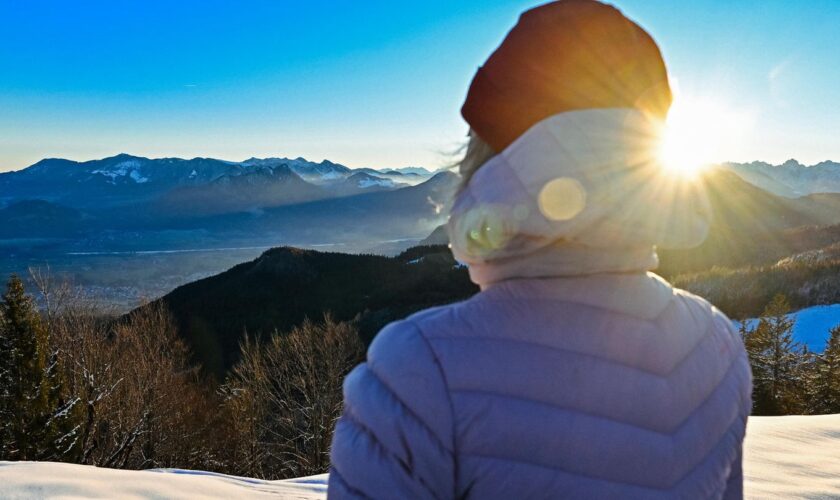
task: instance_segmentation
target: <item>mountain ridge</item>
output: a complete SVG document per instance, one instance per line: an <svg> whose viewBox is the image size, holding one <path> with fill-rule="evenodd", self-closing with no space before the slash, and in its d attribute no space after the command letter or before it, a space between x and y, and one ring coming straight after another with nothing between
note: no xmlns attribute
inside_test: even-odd
<svg viewBox="0 0 840 500"><path fill-rule="evenodd" d="M840 163L828 160L811 165L805 165L794 159L790 159L780 164L776 165L761 161L755 161L746 163L728 162L721 165L734 172L748 182L777 195L792 198L820 193L840 193Z"/></svg>
<svg viewBox="0 0 840 500"><path fill-rule="evenodd" d="M299 190L276 193L275 201L290 197L299 202L302 197L300 191L309 191L308 199L336 196L345 196L372 190L395 189L407 185L415 185L431 178L433 173L412 166L404 173L398 169L379 170L368 168L353 169L326 159L318 163L301 158L252 158L239 162L201 157L186 159L169 157L155 159L121 153L106 158L83 161L77 161L60 158L46 158L24 169L0 173L0 206L24 199L40 199L77 208L130 205L140 201L149 201L183 188L199 189L220 181L248 178L250 186L257 186L262 181L267 184L273 184L273 177L286 176L290 171L307 183L325 188L311 189L299 184ZM274 204L261 195L256 195L255 203ZM343 182L357 174L356 182ZM359 175L368 181L359 182Z"/></svg>

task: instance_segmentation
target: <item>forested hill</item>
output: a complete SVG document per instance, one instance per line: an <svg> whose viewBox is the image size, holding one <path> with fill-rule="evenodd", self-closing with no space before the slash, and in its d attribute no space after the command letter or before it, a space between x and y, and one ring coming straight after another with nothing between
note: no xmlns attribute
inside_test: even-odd
<svg viewBox="0 0 840 500"><path fill-rule="evenodd" d="M318 320L328 311L337 320L349 320L359 315L360 334L368 341L385 324L427 307L459 300L470 296L478 290L469 280L467 270L457 265L446 246L414 247L396 257L328 253L285 247L270 249L255 260L238 265L223 273L179 287L161 299L173 313L182 335L190 345L197 361L210 372L220 376L237 361L240 342L246 332L253 336L287 331L307 318Z"/></svg>

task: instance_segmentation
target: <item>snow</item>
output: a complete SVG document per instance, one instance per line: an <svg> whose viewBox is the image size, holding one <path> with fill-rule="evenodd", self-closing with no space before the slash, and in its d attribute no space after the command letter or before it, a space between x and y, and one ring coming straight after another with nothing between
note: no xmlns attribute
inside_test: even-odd
<svg viewBox="0 0 840 500"><path fill-rule="evenodd" d="M147 177L143 177L139 172L138 170L132 170L129 175L135 182L139 184L147 182L149 180Z"/></svg>
<svg viewBox="0 0 840 500"><path fill-rule="evenodd" d="M404 184L415 185L428 179L433 174L423 167L406 167L391 169L377 169L366 168L354 169L325 160L319 163L312 162L300 157L295 159L283 158L252 158L239 162L206 158L195 158L191 161L200 160L220 162L239 168L239 173L247 173L255 169L263 169L273 176L276 169L285 166L306 181L318 185L328 185L337 184L357 173L368 175L367 179L357 180L357 188L369 188L379 186L390 188L400 187ZM176 158L167 158L155 160L141 159L121 155L108 160L103 166L102 161L96 161L91 174L100 175L106 178L106 182L112 185L122 185L128 183L143 184L153 180L142 173L150 174L149 164L165 163L169 164L188 161ZM208 172L212 173L215 166L204 164L192 169L186 178L190 180L206 178ZM109 161L116 160L115 164Z"/></svg>
<svg viewBox="0 0 840 500"><path fill-rule="evenodd" d="M149 179L141 174L139 170L140 162L136 160L127 160L116 164L106 168L94 170L90 173L102 175L111 179L110 182L113 183L119 177L130 177L134 182L139 184L147 182Z"/></svg>
<svg viewBox="0 0 840 500"><path fill-rule="evenodd" d="M295 159L283 158L267 158L263 159L255 158L251 158L239 164L246 167L266 167L272 169L285 165L289 167L293 172L308 182L316 184L325 184L344 179L350 174L344 171L346 167L327 161L318 164L300 157Z"/></svg>
<svg viewBox="0 0 840 500"><path fill-rule="evenodd" d="M274 498L302 500L325 498L327 475L322 475L283 481L266 481L206 472L177 469L162 469L142 471L133 471L99 468L88 466L47 462L0 462L0 498L8 499L55 498L109 498L132 499L160 498L175 499L247 499Z"/></svg>
<svg viewBox="0 0 840 500"><path fill-rule="evenodd" d="M792 498L840 498L840 414L817 416L754 417L749 419L744 454L745 493L747 498L759 499Z"/></svg>
<svg viewBox="0 0 840 500"><path fill-rule="evenodd" d="M158 498L178 499L185 498L219 499L223 498L254 499L273 497L283 499L326 499L327 474L282 481L266 481L206 472L175 469L163 469L144 471L129 471L45 462L0 462L0 498L9 499L40 498L118 498L125 499ZM751 499L840 498L840 415L814 416L753 417L749 420L744 451L745 497Z"/></svg>
<svg viewBox="0 0 840 500"><path fill-rule="evenodd" d="M829 330L833 327L840 324L840 303L831 305L815 306L803 309L786 315L795 320L793 335L796 340L806 345L811 352L823 352L826 340L829 335ZM747 319L746 323L749 328L753 328L757 323L758 319Z"/></svg>

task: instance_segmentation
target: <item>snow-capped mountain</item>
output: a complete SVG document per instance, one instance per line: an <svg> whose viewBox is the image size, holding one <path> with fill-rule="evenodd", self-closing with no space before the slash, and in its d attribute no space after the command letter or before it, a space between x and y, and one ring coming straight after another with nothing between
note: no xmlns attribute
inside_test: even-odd
<svg viewBox="0 0 840 500"><path fill-rule="evenodd" d="M370 168L353 169L330 161L312 162L304 159L272 158L235 162L206 158L183 159L173 158L151 159L123 154L103 159L84 162L48 158L20 171L0 174L0 240L14 241L14 249L40 238L45 246L50 238L61 238L68 251L81 252L128 248L215 247L236 240L241 247L269 241L355 241L365 238L384 241L423 235L444 217L440 208L450 201L456 181L450 171L422 177L420 173L381 172Z"/></svg>
<svg viewBox="0 0 840 500"><path fill-rule="evenodd" d="M723 165L730 169L745 180L769 192L786 197L796 197L819 193L840 193L840 163L826 161L810 166L804 165L795 160L791 159L780 165L773 165L759 161L748 163L727 163Z"/></svg>
<svg viewBox="0 0 840 500"><path fill-rule="evenodd" d="M27 199L38 199L74 207L98 207L136 203L158 198L171 200L174 196L195 197L200 190L220 197L215 200L224 206L227 196L245 200L249 198L257 205L274 205L337 196L346 196L368 191L398 188L423 182L432 176L427 170L411 167L404 173L394 168L384 172L368 168L354 169L326 160L317 163L301 158L252 158L239 163L209 158L182 159L178 158L152 159L121 154L113 157L83 162L60 159L45 159L23 170L0 174L0 206ZM276 188L283 181L296 187L285 191Z"/></svg>
<svg viewBox="0 0 840 500"><path fill-rule="evenodd" d="M262 159L252 158L239 164L245 167L256 167L275 168L279 166L285 166L306 181L316 184L328 184L345 178L352 174L352 170L348 167L325 160L319 163L310 162L300 157L295 159L281 158L272 158Z"/></svg>
<svg viewBox="0 0 840 500"><path fill-rule="evenodd" d="M173 215L207 215L254 210L269 207L305 202L339 195L316 184L306 181L287 164L253 165L234 175L222 175L209 182L178 186L162 194L151 207L160 212Z"/></svg>
<svg viewBox="0 0 840 500"><path fill-rule="evenodd" d="M138 184L146 183L150 179L141 173L142 167L140 161L132 159L130 160L122 161L110 167L92 171L91 174L98 174L110 178L110 182L114 184L118 181L126 181L130 180Z"/></svg>

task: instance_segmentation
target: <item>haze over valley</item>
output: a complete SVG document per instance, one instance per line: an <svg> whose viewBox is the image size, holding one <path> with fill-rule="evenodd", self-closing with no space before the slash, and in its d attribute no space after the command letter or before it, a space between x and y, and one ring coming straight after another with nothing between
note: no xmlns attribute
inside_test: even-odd
<svg viewBox="0 0 840 500"><path fill-rule="evenodd" d="M0 272L25 274L28 267L47 267L86 288L92 294L125 307L134 307L139 299L159 296L179 285L220 271L255 257L268 248L283 245L339 251L395 254L426 237L443 219L457 179L447 171L434 173L419 167L392 169L350 168L326 160L316 164L305 159L267 158L234 162L204 158L185 160L175 158L149 159L123 154L103 159L83 162L47 158L25 169L0 174Z"/></svg>
<svg viewBox="0 0 840 500"><path fill-rule="evenodd" d="M335 252L395 255L416 244L447 244L443 223L459 179L452 171L432 172L421 167L352 169L330 161L312 162L304 159L272 158L235 162L206 158L183 159L173 158L151 159L124 154L85 162L47 158L25 169L0 174L0 273L27 275L30 268L44 269L71 282L96 299L126 311L190 282L205 278L257 257L270 248L284 246ZM698 250L662 252L661 274L670 277L705 271L715 266L739 267L771 264L821 255L834 255L834 225L840 223L840 164L828 161L808 167L792 160L781 165L725 163L705 177L717 217L709 239ZM726 312L743 317L760 313L754 306ZM829 303L824 300L802 302L802 306Z"/></svg>

